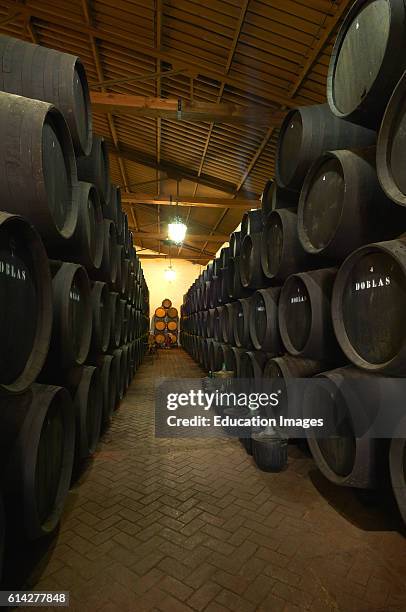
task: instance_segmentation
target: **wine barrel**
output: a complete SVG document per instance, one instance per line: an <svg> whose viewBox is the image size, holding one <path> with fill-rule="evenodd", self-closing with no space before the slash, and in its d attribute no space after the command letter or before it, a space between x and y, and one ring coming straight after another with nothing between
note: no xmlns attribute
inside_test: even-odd
<svg viewBox="0 0 406 612"><path fill-rule="evenodd" d="M356 437L353 429L352 414L354 407L354 397L347 398L348 383L343 385L343 381L369 375L351 367L345 367L321 374L317 378L325 381L321 387L309 386L309 392L305 394L303 412L305 418L322 417L335 413L339 422L339 435L326 438L313 437L311 429L307 431L307 439L311 453L319 469L326 478L337 485L365 489L373 488L376 484L377 442L367 432L361 437ZM363 398L360 398L360 408L362 409Z"/></svg>
<svg viewBox="0 0 406 612"><path fill-rule="evenodd" d="M122 292L122 284L124 280L123 276L125 273L125 255L123 246L117 243L116 251L117 267L117 271L116 278L114 284L114 288L120 295Z"/></svg>
<svg viewBox="0 0 406 612"><path fill-rule="evenodd" d="M83 65L78 57L7 36L0 35L0 90L33 99L51 103L62 113L69 127L77 155L88 154L91 148L92 136L92 113L87 79L85 70Z"/></svg>
<svg viewBox="0 0 406 612"><path fill-rule="evenodd" d="M242 238L241 231L235 231L237 232L233 232L230 236L230 258L234 258L239 256L242 242Z"/></svg>
<svg viewBox="0 0 406 612"><path fill-rule="evenodd" d="M164 299L162 303L162 307L165 309L168 309L172 307L172 303L170 299Z"/></svg>
<svg viewBox="0 0 406 612"><path fill-rule="evenodd" d="M282 187L300 191L304 180L308 171L314 162L326 151L345 149L370 147L376 144L377 135L374 131L338 118L331 111L328 104L300 107L293 109L287 114L280 130L276 158L276 165L275 172L278 185Z"/></svg>
<svg viewBox="0 0 406 612"><path fill-rule="evenodd" d="M274 418L280 415L287 417L301 414L301 408L303 400L303 388L295 386L295 381L290 386L288 383L289 379L311 378L325 371L329 371L329 366L323 362L310 359L293 357L289 355L285 355L280 357L275 357L268 360L264 368L263 378L272 380L272 387L281 392L278 399L278 406L266 411L269 418Z"/></svg>
<svg viewBox="0 0 406 612"><path fill-rule="evenodd" d="M402 76L392 95L388 105L380 128L377 147L377 167L378 177L381 185L388 197L398 204L406 207L406 184L404 172L405 129L406 117L405 92L406 94L406 71Z"/></svg>
<svg viewBox="0 0 406 612"><path fill-rule="evenodd" d="M239 376L243 379L251 379L260 380L263 376L263 372L267 359L267 354L259 351L246 351L241 355L240 368L240 372Z"/></svg>
<svg viewBox="0 0 406 612"><path fill-rule="evenodd" d="M375 128L379 126L387 103L394 88L406 67L406 38L405 34L406 10L403 0L356 0L344 19L336 39L331 56L327 82L327 95L329 106L335 115L365 126Z"/></svg>
<svg viewBox="0 0 406 612"><path fill-rule="evenodd" d="M53 323L50 350L45 368L47 372L57 369L63 371L84 364L89 352L92 334L92 300L90 284L85 268L77 264L52 261L51 265L53 296Z"/></svg>
<svg viewBox="0 0 406 612"><path fill-rule="evenodd" d="M110 348L113 349L120 347L121 335L121 331L122 325L120 299L118 293L114 292L110 292L110 305L111 323L110 344Z"/></svg>
<svg viewBox="0 0 406 612"><path fill-rule="evenodd" d="M160 307L155 310L155 316L159 318L165 318L166 314L166 310L164 308Z"/></svg>
<svg viewBox="0 0 406 612"><path fill-rule="evenodd" d="M102 391L102 425L105 426L110 422L113 414L116 402L116 396L117 392L116 387L117 383L116 376L116 370L113 362L115 358L111 355L103 355L99 357L97 364L100 372Z"/></svg>
<svg viewBox="0 0 406 612"><path fill-rule="evenodd" d="M125 343L121 348L122 352L122 356L121 373L123 380L122 384L123 386L123 396L124 396L128 388L130 382L129 377L129 359L130 359L128 347Z"/></svg>
<svg viewBox="0 0 406 612"><path fill-rule="evenodd" d="M393 490L403 520L406 525L406 440L401 438L396 438L391 441L390 452L390 471ZM403 432L405 425L403 421Z"/></svg>
<svg viewBox="0 0 406 612"><path fill-rule="evenodd" d="M228 295L229 299L239 299L249 297L253 292L253 290L243 287L241 280L240 268L241 264L241 260L240 256L235 258L230 258L228 263L227 274Z"/></svg>
<svg viewBox="0 0 406 612"><path fill-rule="evenodd" d="M164 345L165 343L165 335L161 334L155 334L155 340L158 345Z"/></svg>
<svg viewBox="0 0 406 612"><path fill-rule="evenodd" d="M220 325L221 329L221 337L222 341L226 344L230 344L234 342L233 320L233 316L234 304L230 303L225 305L222 310L221 317Z"/></svg>
<svg viewBox="0 0 406 612"><path fill-rule="evenodd" d="M6 527L6 523L5 516L3 499L0 494L0 581L2 581L3 567L3 562L5 545Z"/></svg>
<svg viewBox="0 0 406 612"><path fill-rule="evenodd" d="M91 297L92 301L92 322L91 352L94 354L106 353L110 344L111 326L110 295L107 284L99 282L93 282Z"/></svg>
<svg viewBox="0 0 406 612"><path fill-rule="evenodd" d="M128 291L130 284L130 260L127 258L125 258L122 270L121 287L121 293L123 297L128 297Z"/></svg>
<svg viewBox="0 0 406 612"><path fill-rule="evenodd" d="M170 332L167 335L169 339L171 344L173 345L177 344L177 339L178 341L177 334Z"/></svg>
<svg viewBox="0 0 406 612"><path fill-rule="evenodd" d="M252 298L245 299L241 299L236 302L234 307L233 316L234 340L237 347L240 348L250 349L252 346L250 335L250 311L252 302Z"/></svg>
<svg viewBox="0 0 406 612"><path fill-rule="evenodd" d="M268 288L270 289L259 290L252 296L251 300L249 316L249 327L251 340L253 345L256 350L265 351L271 354L276 355L282 353L282 345L278 323L278 304L281 291L280 288Z"/></svg>
<svg viewBox="0 0 406 612"><path fill-rule="evenodd" d="M91 183L79 182L77 187L78 207L78 221L74 232L71 238L64 243L48 250L51 256L61 258L64 260L78 263L84 266L90 272L94 269L99 269L102 261L103 251L104 231L102 210L98 193L96 189Z"/></svg>
<svg viewBox="0 0 406 612"><path fill-rule="evenodd" d="M91 366L83 366L74 370L70 373L70 387L73 391L73 398L76 423L75 454L75 462L77 466L95 452L100 437L103 408L103 394L101 376L98 368Z"/></svg>
<svg viewBox="0 0 406 612"><path fill-rule="evenodd" d="M306 251L312 254L322 254L340 261L355 249L369 242L397 237L401 231L406 229L406 213L404 209L394 204L382 191L377 178L375 164L375 148L354 151L346 150L326 153L316 161L306 177L301 194L298 212L298 231L300 240Z"/></svg>
<svg viewBox="0 0 406 612"><path fill-rule="evenodd" d="M123 213L121 205L121 191L120 187L112 184L110 186L109 207L111 214L111 218L114 222L116 226L118 236L121 242L123 247L125 242L124 229L124 224ZM128 250L126 244L126 251Z"/></svg>
<svg viewBox="0 0 406 612"><path fill-rule="evenodd" d="M334 280L338 271L334 268L320 270L296 274L289 277L282 288L279 303L279 324L282 341L287 351L293 356L308 357L318 360L333 361L339 357L340 353L334 336L331 315L331 298Z"/></svg>
<svg viewBox="0 0 406 612"><path fill-rule="evenodd" d="M2 306L2 316L0 322L0 343L1 347L0 366L0 389L10 392L20 393L27 389L36 379L44 364L48 352L52 326L52 290L48 259L40 238L36 230L20 217L0 212L0 299Z"/></svg>
<svg viewBox="0 0 406 612"><path fill-rule="evenodd" d="M104 227L103 254L100 269L92 271L92 277L97 280L103 281L114 285L116 281L118 264L117 257L117 238L114 223L110 220L104 219L103 223Z"/></svg>
<svg viewBox="0 0 406 612"><path fill-rule="evenodd" d="M88 182L94 184L98 190L105 218L112 212L109 207L110 189L110 176L108 150L106 143L102 137L96 135L93 137L91 149L88 155L77 158L77 168L79 180Z"/></svg>
<svg viewBox="0 0 406 612"><path fill-rule="evenodd" d="M128 330L129 322L128 315L127 304L126 300L120 299L121 321L121 345L127 344L128 338L129 328Z"/></svg>
<svg viewBox="0 0 406 612"><path fill-rule="evenodd" d="M176 332L178 328L178 324L177 321L168 321L167 327L170 332Z"/></svg>
<svg viewBox="0 0 406 612"><path fill-rule="evenodd" d="M122 348L114 350L113 354L114 358L113 367L115 367L116 377L116 405L123 399L125 391L125 377L124 372L126 364L125 359Z"/></svg>
<svg viewBox="0 0 406 612"><path fill-rule="evenodd" d="M269 283L264 275L261 264L261 254L262 232L258 233L250 234L244 237L241 249L240 270L241 283L244 288L253 289L258 289L266 287Z"/></svg>
<svg viewBox="0 0 406 612"><path fill-rule="evenodd" d="M297 225L297 214L291 209L280 209L272 212L269 216L263 231L261 245L261 264L264 275L269 279L278 280L285 280L289 275L302 270L310 270L322 266L320 258L314 257L305 251L299 239Z"/></svg>
<svg viewBox="0 0 406 612"><path fill-rule="evenodd" d="M2 135L2 146L0 152L0 191L4 205L8 212L21 214L34 224L48 246L53 246L72 236L76 226L78 217L77 178L75 159L72 143L68 128L60 112L50 104L17 96L0 91L0 131Z"/></svg>
<svg viewBox="0 0 406 612"><path fill-rule="evenodd" d="M56 528L62 513L70 485L74 458L75 430L74 411L69 393L61 387L34 384L26 393L1 399L1 427L0 436L1 442L2 486L9 527L13 526L19 532L32 541L52 533Z"/></svg>
<svg viewBox="0 0 406 612"><path fill-rule="evenodd" d="M261 205L263 225L265 224L269 216L272 211L287 208L297 208L299 197L299 193L282 187L275 181L268 183L269 187L263 193Z"/></svg>
<svg viewBox="0 0 406 612"><path fill-rule="evenodd" d="M234 378L240 378L241 364L241 356L245 353L245 349L234 347L230 347L230 352L227 353L227 357L226 366L227 371L231 371L234 372Z"/></svg>
<svg viewBox="0 0 406 612"><path fill-rule="evenodd" d="M217 372L221 370L223 363L222 359L223 355L221 343L217 342L218 341L214 341L210 344L209 351L209 370L212 372Z"/></svg>
<svg viewBox="0 0 406 612"><path fill-rule="evenodd" d="M171 306L168 310L167 314L169 318L177 318L178 316L178 311L176 308L172 307Z"/></svg>
<svg viewBox="0 0 406 612"><path fill-rule="evenodd" d="M214 339L216 342L220 342L222 338L222 330L221 326L222 318L223 306L220 306L214 309L213 335Z"/></svg>
<svg viewBox="0 0 406 612"><path fill-rule="evenodd" d="M255 234L262 231L263 222L262 217L262 213L261 209L253 209L255 210L246 211L243 216L241 223L241 237L242 241L247 235Z"/></svg>
<svg viewBox="0 0 406 612"><path fill-rule="evenodd" d="M216 312L214 308L208 311L207 319L206 324L206 337L209 338L213 338L214 336L215 313Z"/></svg>
<svg viewBox="0 0 406 612"><path fill-rule="evenodd" d="M332 303L332 315L335 332L340 346L350 361L359 367L370 371L394 375L406 373L406 334L404 328L404 314L406 306L406 282L405 278L406 260L406 236L396 240L378 243L362 247L348 257L340 269L335 282Z"/></svg>
<svg viewBox="0 0 406 612"><path fill-rule="evenodd" d="M157 332L164 332L167 327L167 323L166 325L165 321L156 321L155 324L155 328Z"/></svg>

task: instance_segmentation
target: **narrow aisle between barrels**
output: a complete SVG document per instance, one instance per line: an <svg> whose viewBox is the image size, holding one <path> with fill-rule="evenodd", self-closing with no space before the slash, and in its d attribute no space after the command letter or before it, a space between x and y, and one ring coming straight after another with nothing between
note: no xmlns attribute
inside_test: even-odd
<svg viewBox="0 0 406 612"><path fill-rule="evenodd" d="M297 446L290 445L288 470L280 474L266 474L259 471L237 440L156 439L154 435L154 385L160 377L203 377L204 373L182 349L173 349L146 358L91 463L71 492L58 537L32 575L30 584L37 590L70 590L71 610L133 611L154 610L181 612L189 610L214 612L263 610L268 612L302 610L321 611L406 610L406 555L403 535L397 531L396 520L377 507L367 507L359 502L352 491L337 488L323 479L306 453Z"/></svg>

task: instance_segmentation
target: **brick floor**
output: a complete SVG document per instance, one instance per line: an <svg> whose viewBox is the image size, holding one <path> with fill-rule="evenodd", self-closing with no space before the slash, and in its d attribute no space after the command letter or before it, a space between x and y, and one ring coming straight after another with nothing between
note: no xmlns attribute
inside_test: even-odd
<svg viewBox="0 0 406 612"><path fill-rule="evenodd" d="M141 368L109 431L104 437L92 464L72 491L57 540L53 544L39 578L36 567L35 589L70 590L71 608L83 611L127 611L159 610L163 612L278 611L406 611L406 553L405 540L394 520L379 508L362 506L352 492L333 487L320 476L309 457L293 445L290 452L289 469L282 474L272 475L259 472L238 441L155 439L153 430L154 384L159 377L200 377L202 373L186 354L178 351L162 352L152 361L150 357Z"/></svg>

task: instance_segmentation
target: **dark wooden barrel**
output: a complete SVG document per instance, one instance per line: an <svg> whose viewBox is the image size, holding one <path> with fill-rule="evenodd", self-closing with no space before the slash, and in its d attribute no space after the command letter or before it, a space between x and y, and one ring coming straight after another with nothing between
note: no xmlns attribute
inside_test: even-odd
<svg viewBox="0 0 406 612"><path fill-rule="evenodd" d="M214 337L214 333L215 313L215 309L213 308L208 311L208 312L206 324L206 337L208 338L212 338Z"/></svg>
<svg viewBox="0 0 406 612"><path fill-rule="evenodd" d="M117 385L116 376L116 371L113 363L114 357L111 355L101 355L98 360L98 367L100 372L101 380L103 401L102 403L103 407L102 412L102 423L105 427L109 423L112 417L116 402L116 383Z"/></svg>
<svg viewBox="0 0 406 612"><path fill-rule="evenodd" d="M93 138L90 154L77 158L77 168L79 180L88 182L94 184L98 190L103 208L104 215L111 213L109 206L110 190L110 175L108 151L106 143L102 137L95 135Z"/></svg>
<svg viewBox="0 0 406 612"><path fill-rule="evenodd" d="M121 204L121 191L120 187L112 184L110 186L110 191L109 210L111 214L110 218L115 222L116 227L118 236L122 245L124 245L124 222L122 209ZM127 229L128 232L128 226Z"/></svg>
<svg viewBox="0 0 406 612"><path fill-rule="evenodd" d="M305 251L299 239L297 225L297 214L291 209L279 209L272 212L269 216L263 230L261 245L261 262L263 273L267 278L280 281L286 279L289 275L302 270L310 270L322 266L321 258L311 255Z"/></svg>
<svg viewBox="0 0 406 612"><path fill-rule="evenodd" d="M110 307L111 323L110 344L110 348L114 349L119 347L120 345L122 329L122 321L121 317L122 313L120 302L119 294L115 292L110 292Z"/></svg>
<svg viewBox="0 0 406 612"><path fill-rule="evenodd" d="M74 411L69 393L61 387L34 384L26 393L0 399L1 423L0 436L1 442L2 488L6 505L8 524L31 540L37 539L52 533L56 528L62 513L70 485L74 458L75 430Z"/></svg>
<svg viewBox="0 0 406 612"><path fill-rule="evenodd" d="M122 349L119 348L113 351L114 361L114 365L116 373L116 405L123 399L125 391L125 383L124 368L126 364Z"/></svg>
<svg viewBox="0 0 406 612"><path fill-rule="evenodd" d="M168 309L172 307L172 301L169 299L167 298L162 301L162 306L164 309Z"/></svg>
<svg viewBox="0 0 406 612"><path fill-rule="evenodd" d="M100 269L92 271L92 277L101 281L107 282L114 286L117 276L118 263L117 258L117 238L116 231L113 221L104 219L103 223L104 227L103 254Z"/></svg>
<svg viewBox="0 0 406 612"><path fill-rule="evenodd" d="M230 303L225 305L222 309L220 325L221 327L221 337L223 342L227 344L232 344L234 341L233 320L233 316L234 304Z"/></svg>
<svg viewBox="0 0 406 612"><path fill-rule="evenodd" d="M121 274L122 278L121 279L121 293L123 297L128 297L128 290L130 286L130 260L127 258L125 258L124 261Z"/></svg>
<svg viewBox="0 0 406 612"><path fill-rule="evenodd" d="M121 325L121 340L120 344L122 345L127 343L128 331L127 305L127 304L126 300L120 299L119 302L120 313Z"/></svg>
<svg viewBox="0 0 406 612"><path fill-rule="evenodd" d="M123 379L122 385L123 383L124 396L129 386L129 352L127 344L125 344L121 347L122 353L122 360L121 369L122 367L121 375Z"/></svg>
<svg viewBox="0 0 406 612"><path fill-rule="evenodd" d="M329 366L322 362L310 359L294 357L289 355L277 357L269 359L264 367L263 378L272 380L272 386L276 391L280 391L278 406L266 411L270 418L280 415L287 417L295 416L301 413L301 408L303 401L303 389L296 387L294 382L290 385L286 382L290 379L311 378L322 372L329 370Z"/></svg>
<svg viewBox="0 0 406 612"><path fill-rule="evenodd" d="M50 104L6 93L0 92L0 132L2 136L2 146L0 150L0 192L7 212L21 214L34 224L47 245L60 244L62 240L72 236L76 226L78 215L78 202L76 190L77 176L74 152L67 124L59 111Z"/></svg>
<svg viewBox="0 0 406 612"><path fill-rule="evenodd" d="M262 227L263 223L262 218L262 213L261 209L256 209L254 210L246 211L243 216L241 223L241 240L247 235L254 234L262 231Z"/></svg>
<svg viewBox="0 0 406 612"><path fill-rule="evenodd" d="M52 325L52 290L48 259L40 238L35 229L21 217L0 212L0 301L2 305L2 315L0 321L0 389L10 392L23 392L35 381L44 364L49 347Z"/></svg>
<svg viewBox="0 0 406 612"><path fill-rule="evenodd" d="M391 480L393 489L403 521L406 523L406 440L400 437L392 439L390 450L390 466ZM404 433L405 424L403 421L403 431Z"/></svg>
<svg viewBox="0 0 406 612"><path fill-rule="evenodd" d="M347 14L338 33L332 53L328 72L327 91L328 103L334 114L342 118L346 118L355 123L374 128L379 126L387 103L395 86L406 67L406 39L405 35L406 9L402 0L357 0Z"/></svg>
<svg viewBox="0 0 406 612"><path fill-rule="evenodd" d="M90 150L92 139L92 113L86 73L83 65L78 57L7 36L1 34L0 41L0 90L33 99L51 103L62 112L69 127L75 149L77 155L87 154Z"/></svg>
<svg viewBox="0 0 406 612"><path fill-rule="evenodd" d="M313 359L334 362L340 355L334 335L331 314L331 298L334 280L338 271L334 268L320 270L296 274L289 277L282 288L279 303L279 324L282 341L288 353L294 356L309 357Z"/></svg>
<svg viewBox="0 0 406 612"><path fill-rule="evenodd" d="M216 341L219 342L222 340L222 315L224 307L222 306L218 306L215 310L214 315L213 332L213 336Z"/></svg>
<svg viewBox="0 0 406 612"><path fill-rule="evenodd" d="M221 370L223 363L222 359L223 355L222 350L222 344L216 341L212 341L209 347L209 354L208 358L209 362L209 370L212 372L217 372Z"/></svg>
<svg viewBox="0 0 406 612"><path fill-rule="evenodd" d="M227 353L226 370L234 372L234 377L238 378L240 377L241 365L241 359L242 355L246 352L245 349L234 347L230 347L230 352Z"/></svg>
<svg viewBox="0 0 406 612"><path fill-rule="evenodd" d="M267 360L267 354L260 351L246 351L241 355L240 366L240 370L239 377L243 379L253 379L258 380L262 379L263 375L263 371Z"/></svg>
<svg viewBox="0 0 406 612"><path fill-rule="evenodd" d="M252 345L250 334L250 311L252 302L252 298L245 299L241 299L236 302L233 310L234 320L233 324L235 345L239 348L251 349Z"/></svg>
<svg viewBox="0 0 406 612"><path fill-rule="evenodd" d="M92 300L92 327L91 350L92 354L106 353L110 344L111 324L110 299L110 294L106 283L98 282L93 282L91 298Z"/></svg>
<svg viewBox="0 0 406 612"><path fill-rule="evenodd" d="M126 282L124 278L125 272L125 257L124 248L121 244L117 244L116 249L116 255L117 267L116 278L114 284L114 288L118 293L122 294L122 282Z"/></svg>
<svg viewBox="0 0 406 612"><path fill-rule="evenodd" d="M354 395L347 397L348 381L352 378L359 379L363 377L373 376L352 367L345 367L321 374L316 378L325 382L318 387L313 382L304 398L303 413L305 418L327 418L326 415L335 414L340 423L338 435L325 438L314 437L309 431L307 439L312 455L319 469L325 477L336 485L347 486L364 489L372 488L376 485L377 441L367 433L360 437L355 437L353 426L353 416L352 412L355 408ZM363 398L360 398L362 404Z"/></svg>
<svg viewBox="0 0 406 612"><path fill-rule="evenodd" d="M359 367L369 371L395 375L406 373L406 332L404 324L404 316L406 305L406 236L401 239L369 245L361 248L347 258L337 274L332 301L332 313L335 332L340 346L349 360Z"/></svg>
<svg viewBox="0 0 406 612"><path fill-rule="evenodd" d="M102 383L99 369L92 366L83 366L74 370L70 376L70 386L73 391L73 396L76 425L75 454L75 462L78 464L85 459L92 455L95 451L100 437L103 409L103 394Z"/></svg>
<svg viewBox="0 0 406 612"><path fill-rule="evenodd" d="M52 261L51 265L53 294L53 323L50 350L46 366L47 371L66 370L81 365L85 362L89 352L92 333L92 303L90 283L85 268L77 264Z"/></svg>
<svg viewBox="0 0 406 612"><path fill-rule="evenodd" d="M403 208L395 205L382 191L377 178L375 164L375 148L353 151L345 150L326 153L315 162L305 180L301 194L298 212L298 226L299 238L305 250L312 254L322 254L340 261L358 247L373 241L397 237L406 227L406 213Z"/></svg>
<svg viewBox="0 0 406 612"><path fill-rule="evenodd" d="M234 258L230 258L229 261L227 271L228 295L230 299L239 299L249 297L253 292L254 290L243 287L241 280L240 268L241 264L241 260L240 256Z"/></svg>
<svg viewBox="0 0 406 612"><path fill-rule="evenodd" d="M251 299L249 318L249 327L251 340L253 345L256 350L264 351L274 355L279 355L282 351L282 345L278 323L278 304L281 290L278 288L268 288L256 292Z"/></svg>
<svg viewBox="0 0 406 612"><path fill-rule="evenodd" d="M264 275L261 264L261 254L262 232L250 234L244 237L241 249L240 270L241 283L244 288L253 289L259 289L267 286L269 283Z"/></svg>
<svg viewBox="0 0 406 612"><path fill-rule="evenodd" d="M78 201L78 221L74 232L71 238L61 245L57 245L52 249L48 249L51 256L62 258L67 261L75 262L85 266L89 272L95 269L99 269L102 263L104 235L103 214L98 193L93 184L83 182L79 182L76 189Z"/></svg>
<svg viewBox="0 0 406 612"><path fill-rule="evenodd" d="M230 236L230 258L234 258L239 256L241 247L242 239L241 231L235 231L237 232L233 232Z"/></svg>
<svg viewBox="0 0 406 612"><path fill-rule="evenodd" d="M168 317L172 319L176 319L178 316L178 312L177 308L173 307L170 307L168 310Z"/></svg>
<svg viewBox="0 0 406 612"><path fill-rule="evenodd" d="M263 192L261 205L263 225L265 224L269 216L272 211L287 208L297 208L299 197L299 193L282 187L274 181L267 183L267 189Z"/></svg>
<svg viewBox="0 0 406 612"><path fill-rule="evenodd" d="M0 494L0 580L2 580L3 568L3 562L5 545L6 527L6 520L5 516L3 499Z"/></svg>
<svg viewBox="0 0 406 612"><path fill-rule="evenodd" d="M377 158L376 158L378 177L381 185L387 195L395 202L406 207L406 184L404 166L406 139L406 71L402 76L392 95L385 112L383 120L380 128L377 147Z"/></svg>
<svg viewBox="0 0 406 612"><path fill-rule="evenodd" d="M350 122L338 118L331 111L327 103L323 105L314 105L292 109L287 115L280 130L276 159L276 175L278 184L282 187L300 191L304 180L308 171L314 162L326 151L374 146L377 138L376 132Z"/></svg>

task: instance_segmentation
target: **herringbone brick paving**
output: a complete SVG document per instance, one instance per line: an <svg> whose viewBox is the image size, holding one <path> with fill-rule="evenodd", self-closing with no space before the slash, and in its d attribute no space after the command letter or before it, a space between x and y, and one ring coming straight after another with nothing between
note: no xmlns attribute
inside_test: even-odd
<svg viewBox="0 0 406 612"><path fill-rule="evenodd" d="M71 609L107 612L157 610L164 612L285 611L406 611L406 560L405 539L381 510L360 505L352 492L335 488L321 478L310 458L295 447L291 449L288 470L281 474L265 474L258 471L237 440L154 439L154 383L160 377L200 377L203 373L182 350L163 352L141 367L109 431L104 437L93 462L72 492L59 534L48 563L35 589L70 590Z"/></svg>

